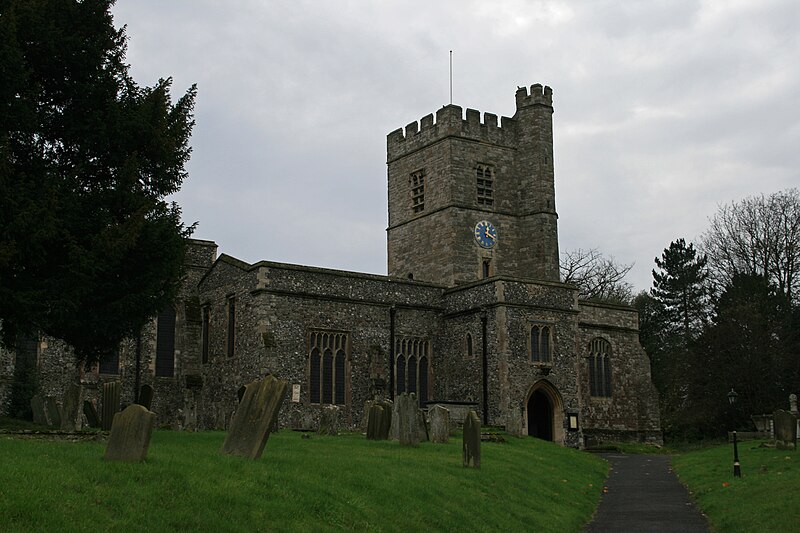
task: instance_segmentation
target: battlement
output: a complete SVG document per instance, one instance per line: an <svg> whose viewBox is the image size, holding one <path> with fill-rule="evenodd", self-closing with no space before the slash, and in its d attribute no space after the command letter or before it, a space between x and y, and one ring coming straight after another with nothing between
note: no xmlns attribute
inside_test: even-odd
<svg viewBox="0 0 800 533"><path fill-rule="evenodd" d="M515 94L516 100L516 105L517 109L534 105L543 105L552 107L552 89L548 86L543 86L540 84L535 84L530 87L530 95L526 87L519 87Z"/></svg>
<svg viewBox="0 0 800 533"><path fill-rule="evenodd" d="M464 118L462 107L450 104L441 108L436 112L435 119L433 114L429 114L422 118L392 132L387 137L387 156L390 161L447 137L458 137L471 140L488 142L504 145L513 145L516 135L516 124L513 118L501 117L499 126L497 114L490 113L484 113L482 122L479 110L467 109Z"/></svg>
<svg viewBox="0 0 800 533"><path fill-rule="evenodd" d="M482 122L480 111L467 108L465 117L460 106L451 104L442 107L434 114L428 114L418 121L413 122L388 134L387 139L387 160L391 161L413 152L442 139L449 137L454 137L512 147L516 146L516 142L518 126L516 118L501 117L499 126L497 114L484 113ZM535 105L552 106L552 88L539 84L535 84L530 87L530 94L527 88L519 88L516 93L516 110Z"/></svg>

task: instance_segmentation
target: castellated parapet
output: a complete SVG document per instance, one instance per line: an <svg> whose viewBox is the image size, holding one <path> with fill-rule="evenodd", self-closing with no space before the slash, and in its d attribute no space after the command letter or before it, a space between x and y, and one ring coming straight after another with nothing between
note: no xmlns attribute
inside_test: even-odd
<svg viewBox="0 0 800 533"><path fill-rule="evenodd" d="M426 115L419 121L415 121L388 134L387 139L387 157L389 162L404 156L445 137L453 136L471 140L487 142L503 146L516 146L518 125L516 118L501 117L499 126L497 114L485 112L482 121L479 110L467 109L465 118L462 107L451 104L443 107L436 112L435 119L433 114ZM552 107L552 88L535 83L531 86L529 95L527 88L519 88L516 93L516 110L535 105Z"/></svg>

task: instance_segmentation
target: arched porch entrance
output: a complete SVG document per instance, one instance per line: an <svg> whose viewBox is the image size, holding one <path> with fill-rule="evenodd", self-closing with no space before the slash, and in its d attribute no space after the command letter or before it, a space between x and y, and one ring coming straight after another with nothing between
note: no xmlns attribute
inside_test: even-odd
<svg viewBox="0 0 800 533"><path fill-rule="evenodd" d="M552 384L545 380L539 380L531 388L527 396L525 419L527 426L527 434L540 439L562 443L564 438L563 417L563 403L557 390Z"/></svg>

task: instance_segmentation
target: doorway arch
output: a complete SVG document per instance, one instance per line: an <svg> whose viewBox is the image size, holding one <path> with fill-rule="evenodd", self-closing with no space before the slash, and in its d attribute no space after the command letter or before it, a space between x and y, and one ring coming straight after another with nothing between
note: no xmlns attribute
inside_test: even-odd
<svg viewBox="0 0 800 533"><path fill-rule="evenodd" d="M564 435L563 420L563 404L560 393L548 380L539 380L529 389L525 405L525 418L527 433L530 436L563 444Z"/></svg>

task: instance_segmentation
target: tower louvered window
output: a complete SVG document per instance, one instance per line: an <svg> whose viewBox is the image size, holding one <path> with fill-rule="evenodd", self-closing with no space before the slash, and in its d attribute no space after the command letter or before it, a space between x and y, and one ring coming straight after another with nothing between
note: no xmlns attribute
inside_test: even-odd
<svg viewBox="0 0 800 533"><path fill-rule="evenodd" d="M424 210L425 200L425 184L426 178L425 169L414 172L410 175L411 193L411 203L413 212L418 213Z"/></svg>
<svg viewBox="0 0 800 533"><path fill-rule="evenodd" d="M174 373L175 345L175 331L176 317L175 310L170 305L157 316L156 355L155 375L158 377L173 377Z"/></svg>
<svg viewBox="0 0 800 533"><path fill-rule="evenodd" d="M492 167L487 165L479 165L476 167L477 187L477 205L490 207L493 206L494 194L493 195L494 175L494 171Z"/></svg>
<svg viewBox="0 0 800 533"><path fill-rule="evenodd" d="M596 338L590 342L588 362L589 369L590 395L597 397L611 397L612 393L611 368L610 362L611 358L611 347L609 342L601 338Z"/></svg>
<svg viewBox="0 0 800 533"><path fill-rule="evenodd" d="M397 395L405 392L417 394L420 405L424 405L428 401L430 393L429 383L430 355L430 343L427 339L413 338L398 338L395 345L395 379Z"/></svg>
<svg viewBox="0 0 800 533"><path fill-rule="evenodd" d="M346 403L348 344L348 333L324 331L311 331L309 338L309 401L313 404L335 404L342 405Z"/></svg>

